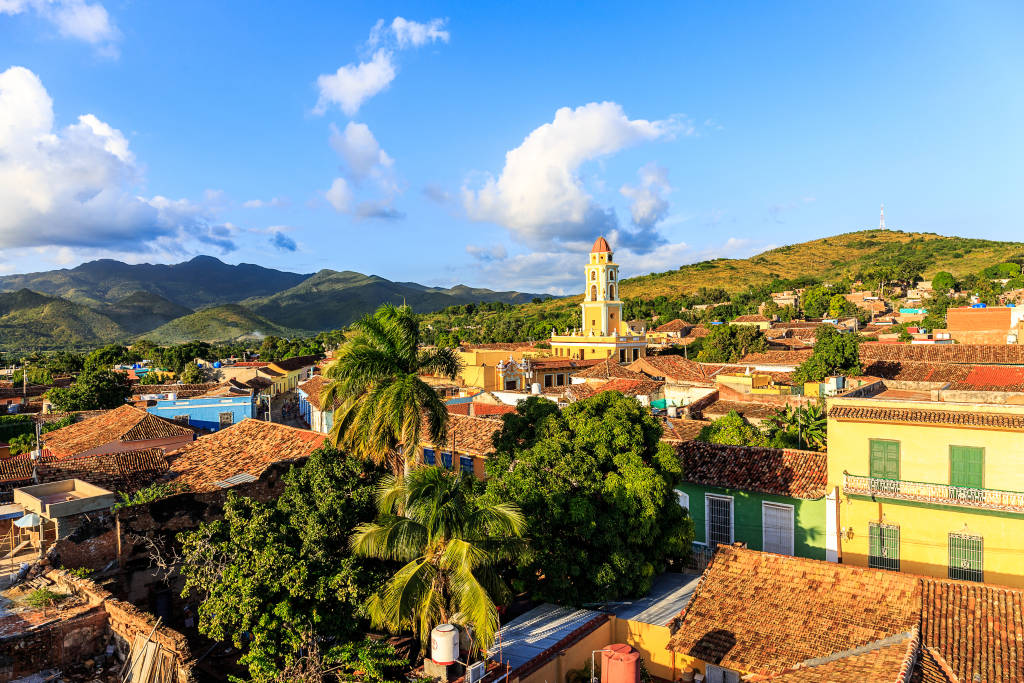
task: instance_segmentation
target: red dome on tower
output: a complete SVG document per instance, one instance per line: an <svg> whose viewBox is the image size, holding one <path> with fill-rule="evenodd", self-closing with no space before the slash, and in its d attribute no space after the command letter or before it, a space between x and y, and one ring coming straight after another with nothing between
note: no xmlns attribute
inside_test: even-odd
<svg viewBox="0 0 1024 683"><path fill-rule="evenodd" d="M591 253L602 253L611 252L611 249L608 243L603 236L599 236L595 241L591 250Z"/></svg>

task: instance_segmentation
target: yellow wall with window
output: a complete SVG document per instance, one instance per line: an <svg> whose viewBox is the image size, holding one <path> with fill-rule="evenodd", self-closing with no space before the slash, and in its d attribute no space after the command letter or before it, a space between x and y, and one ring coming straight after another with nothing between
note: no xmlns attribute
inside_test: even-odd
<svg viewBox="0 0 1024 683"><path fill-rule="evenodd" d="M844 471L855 476L899 480L892 485L904 496L926 489L899 482L947 485L965 482L962 463L955 480L951 481L951 447L970 447L982 449L981 488L1024 493L1024 433L999 429L905 423L854 422L830 417L828 422L829 486L840 488L839 523L843 563L869 566L869 524L881 522L899 527L899 570L943 578L949 575L951 533L981 538L980 564L985 581L1024 588L1024 512L988 509L966 501L960 504L940 503L932 496L916 500L899 499L881 491L852 494L844 488ZM832 403L901 409L938 410L1024 414L1024 407L896 401L841 399ZM876 467L881 467L884 448L898 449L898 476L884 476L879 469L872 475L871 467L872 440L889 443L876 445ZM936 489L940 500L961 495L960 490ZM957 449L960 464L966 451Z"/></svg>

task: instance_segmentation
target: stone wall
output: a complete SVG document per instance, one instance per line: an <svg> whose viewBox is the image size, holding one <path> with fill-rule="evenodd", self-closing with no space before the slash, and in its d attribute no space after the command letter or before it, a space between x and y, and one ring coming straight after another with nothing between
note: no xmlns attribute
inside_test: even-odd
<svg viewBox="0 0 1024 683"><path fill-rule="evenodd" d="M19 614L4 618L3 631L6 635L0 635L0 683L35 673L44 668L60 668L76 664L104 650L107 627L107 614L102 608L90 605L80 609L70 610L63 615L57 611L24 617Z"/></svg>
<svg viewBox="0 0 1024 683"><path fill-rule="evenodd" d="M54 560L62 566L72 568L85 568L95 570L101 569L111 562L117 560L117 534L115 529L111 528L101 534L76 543L72 538L64 538L55 543L55 555Z"/></svg>

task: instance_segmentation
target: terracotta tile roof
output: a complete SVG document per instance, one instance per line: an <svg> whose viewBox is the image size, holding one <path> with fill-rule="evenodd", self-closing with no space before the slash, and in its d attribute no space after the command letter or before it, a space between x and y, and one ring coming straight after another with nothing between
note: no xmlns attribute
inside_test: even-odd
<svg viewBox="0 0 1024 683"><path fill-rule="evenodd" d="M1 459L0 460L0 482L18 482L31 480L33 471L33 463L28 453Z"/></svg>
<svg viewBox="0 0 1024 683"><path fill-rule="evenodd" d="M864 365L864 375L902 381L915 381L949 383L949 389L971 391L1001 391L1024 392L1024 367L966 364L914 361L889 361L875 360Z"/></svg>
<svg viewBox="0 0 1024 683"><path fill-rule="evenodd" d="M133 393L132 398L139 401L143 395L175 393L178 398L188 398L202 395L217 388L219 384L215 382L208 383L188 384L169 384L149 385L135 384L132 389Z"/></svg>
<svg viewBox="0 0 1024 683"><path fill-rule="evenodd" d="M481 456L485 456L493 450L492 439L494 434L502 428L503 422L498 419L455 414L451 412L448 416L447 436L443 445L433 444L426 426L425 422L421 424L421 431L420 435L421 445L434 446L442 450L454 448L454 452Z"/></svg>
<svg viewBox="0 0 1024 683"><path fill-rule="evenodd" d="M650 356L636 360L627 367L632 370L653 377L662 378L667 381L675 383L681 383L698 384L710 386L714 383L709 374L701 364L677 355L664 355L660 356Z"/></svg>
<svg viewBox="0 0 1024 683"><path fill-rule="evenodd" d="M253 361L240 361L226 367L246 367L261 368L269 366L269 362Z"/></svg>
<svg viewBox="0 0 1024 683"><path fill-rule="evenodd" d="M662 333L677 332L683 332L694 326L679 319L674 319L655 328L654 331Z"/></svg>
<svg viewBox="0 0 1024 683"><path fill-rule="evenodd" d="M650 396L658 394L664 386L664 382L656 381L647 379L639 380L620 378L600 384L595 387L595 393L610 391L617 391L626 396Z"/></svg>
<svg viewBox="0 0 1024 683"><path fill-rule="evenodd" d="M112 442L128 442L175 437L192 436L195 432L190 428L151 414L141 409L127 404L99 415L45 434L42 438L46 450L55 455L69 456L93 449Z"/></svg>
<svg viewBox="0 0 1024 683"><path fill-rule="evenodd" d="M260 370L261 373L269 377L276 378L285 376L286 372L281 372L269 367Z"/></svg>
<svg viewBox="0 0 1024 683"><path fill-rule="evenodd" d="M856 683L864 682L881 683L906 683L914 669L920 642L917 628L909 632L883 639L871 644L829 657L809 660L776 675L749 677L749 681L777 681L781 683L821 683L825 681Z"/></svg>
<svg viewBox="0 0 1024 683"><path fill-rule="evenodd" d="M599 236L595 241L591 249L591 253L604 253L611 252L611 249L608 243L603 236Z"/></svg>
<svg viewBox="0 0 1024 683"><path fill-rule="evenodd" d="M572 384L566 388L565 395L568 401L573 402L587 399L593 396L598 392L594 384L583 382L585 383Z"/></svg>
<svg viewBox="0 0 1024 683"><path fill-rule="evenodd" d="M785 449L720 445L691 440L679 444L677 448L683 467L684 479L695 484L743 490L806 499L819 499L825 495L827 484L827 455L823 453Z"/></svg>
<svg viewBox="0 0 1024 683"><path fill-rule="evenodd" d="M923 578L922 616L922 645L933 649L963 683L972 683L977 675L986 683L1007 683L1024 681L1024 592L992 585Z"/></svg>
<svg viewBox="0 0 1024 683"><path fill-rule="evenodd" d="M919 658L910 679L909 683L960 683L956 675L942 657L933 647L922 647L919 653Z"/></svg>
<svg viewBox="0 0 1024 683"><path fill-rule="evenodd" d="M149 485L163 476L169 469L166 457L160 448L141 450L72 458L42 458L36 468L40 483L76 478L113 491L129 493Z"/></svg>
<svg viewBox="0 0 1024 683"><path fill-rule="evenodd" d="M326 435L284 425L247 418L239 423L200 438L170 455L172 479L197 492L220 490L216 483L239 474L247 474L258 478L272 463L304 459L326 443Z"/></svg>
<svg viewBox="0 0 1024 683"><path fill-rule="evenodd" d="M730 322L734 323L757 322L771 322L770 319L762 315L756 314L752 314L748 315L742 315L735 318Z"/></svg>
<svg viewBox="0 0 1024 683"><path fill-rule="evenodd" d="M618 378L639 380L648 379L645 375L634 371L609 359L606 359L597 364L583 370L573 373L572 377L590 379L603 379L607 380Z"/></svg>
<svg viewBox="0 0 1024 683"><path fill-rule="evenodd" d="M727 415L730 411L735 411L747 419L765 419L773 416L780 410L780 406L765 403L718 400L700 410L707 419Z"/></svg>
<svg viewBox="0 0 1024 683"><path fill-rule="evenodd" d="M322 395L324 390L331 382L329 379L321 375L317 375L297 386L307 395L307 400L316 411L323 410L322 405ZM330 410L334 410L341 403L337 400Z"/></svg>
<svg viewBox="0 0 1024 683"><path fill-rule="evenodd" d="M862 361L876 360L985 364L1024 365L1024 345L935 344L886 343L878 342L867 342L860 345L860 357Z"/></svg>
<svg viewBox="0 0 1024 683"><path fill-rule="evenodd" d="M828 418L840 421L884 423L889 424L916 424L1011 431L1024 431L1024 415L992 413L958 410L929 410L910 408L895 408L879 406L842 405L834 403L829 409Z"/></svg>
<svg viewBox="0 0 1024 683"><path fill-rule="evenodd" d="M271 363L276 369L288 372L296 371L305 367L311 367L315 365L319 357L315 355L310 355L306 356L298 356L273 362Z"/></svg>
<svg viewBox="0 0 1024 683"><path fill-rule="evenodd" d="M477 402L472 403L475 416L500 416L505 414L512 413L516 410L514 406L501 404L501 405L492 404Z"/></svg>
<svg viewBox="0 0 1024 683"><path fill-rule="evenodd" d="M740 359L740 363L755 365L779 365L796 366L809 358L813 350L811 349L798 349L794 350L771 350L760 353L749 353Z"/></svg>
<svg viewBox="0 0 1024 683"><path fill-rule="evenodd" d="M662 440L671 443L689 441L695 439L702 429L710 423L708 421L679 418L664 418L662 421L663 433Z"/></svg>
<svg viewBox="0 0 1024 683"><path fill-rule="evenodd" d="M245 382L246 385L251 387L257 391L265 389L273 385L271 380L261 377L255 377Z"/></svg>
<svg viewBox="0 0 1024 683"><path fill-rule="evenodd" d="M765 674L780 672L801 662L844 652L913 630L918 625L921 599L920 579L911 575L721 546L703 575L687 607L682 611L679 626L669 643L669 649L735 670Z"/></svg>

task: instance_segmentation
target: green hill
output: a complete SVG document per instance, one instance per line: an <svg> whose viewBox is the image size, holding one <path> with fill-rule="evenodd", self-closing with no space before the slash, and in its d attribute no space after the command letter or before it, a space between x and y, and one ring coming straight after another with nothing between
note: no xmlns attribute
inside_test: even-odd
<svg viewBox="0 0 1024 683"><path fill-rule="evenodd" d="M211 256L197 256L189 261L173 265L129 264L107 258L82 264L75 268L0 277L0 291L14 291L25 288L92 306L115 303L138 292L147 292L189 309L238 301L246 297L272 294L293 286L308 278L308 274L291 273L249 264L228 265Z"/></svg>
<svg viewBox="0 0 1024 683"><path fill-rule="evenodd" d="M298 332L272 322L243 306L236 304L227 304L202 310L176 319L140 336L160 344L176 344L198 339L212 343L229 341L249 337L255 338L265 335L293 336Z"/></svg>
<svg viewBox="0 0 1024 683"><path fill-rule="evenodd" d="M398 304L405 302L418 312L436 311L451 305L485 301L499 301L516 304L528 301L535 295L516 292L497 292L486 289L475 289L460 285L449 289L428 287L414 283L393 282L377 276L348 271L322 270L299 285L270 296L249 298L241 302L256 313L287 327L316 331L342 328L386 302Z"/></svg>
<svg viewBox="0 0 1024 683"><path fill-rule="evenodd" d="M112 304L105 304L95 309L119 324L128 334L139 334L163 325L173 320L193 313L192 309L176 304L156 294L142 291L137 291Z"/></svg>
<svg viewBox="0 0 1024 683"><path fill-rule="evenodd" d="M22 289L12 293L0 293L0 348L19 350L69 348L89 348L129 337L128 333L111 318L80 304L34 292L27 289Z"/></svg>

